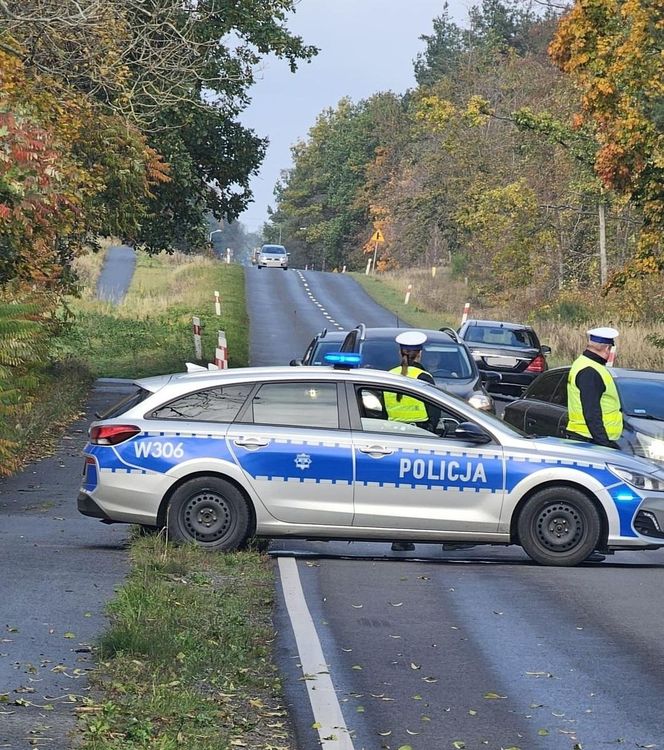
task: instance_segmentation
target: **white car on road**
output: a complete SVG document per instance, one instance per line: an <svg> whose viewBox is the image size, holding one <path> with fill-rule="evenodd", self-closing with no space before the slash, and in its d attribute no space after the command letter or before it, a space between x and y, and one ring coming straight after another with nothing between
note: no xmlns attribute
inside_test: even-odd
<svg viewBox="0 0 664 750"><path fill-rule="evenodd" d="M288 254L284 246L280 245L269 245L263 245L257 259L257 265L259 269L266 267L274 267L288 270Z"/></svg>

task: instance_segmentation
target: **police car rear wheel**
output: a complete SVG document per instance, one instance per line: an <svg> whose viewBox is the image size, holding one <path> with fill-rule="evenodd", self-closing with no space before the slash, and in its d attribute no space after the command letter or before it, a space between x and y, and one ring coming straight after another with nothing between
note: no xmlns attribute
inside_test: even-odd
<svg viewBox="0 0 664 750"><path fill-rule="evenodd" d="M543 565L573 566L582 562L596 549L601 531L601 525L598 512L591 500L580 491L570 487L550 487L535 494L527 502L518 520L518 531L520 543L528 555L534 560Z"/></svg>
<svg viewBox="0 0 664 750"><path fill-rule="evenodd" d="M176 541L185 542L194 542L207 549L225 551L237 550L247 539L251 524L251 517L245 498L235 486L224 480L216 477L202 477L185 483L174 492L170 502L168 516L168 528L170 537Z"/></svg>

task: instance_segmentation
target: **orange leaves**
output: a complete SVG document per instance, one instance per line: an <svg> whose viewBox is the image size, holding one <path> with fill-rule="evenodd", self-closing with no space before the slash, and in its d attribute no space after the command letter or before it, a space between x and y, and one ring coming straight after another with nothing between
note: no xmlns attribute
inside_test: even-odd
<svg viewBox="0 0 664 750"><path fill-rule="evenodd" d="M661 4L647 0L576 0L572 9L561 21L549 51L555 63L564 71L572 76L580 91L582 112L575 117L577 123L584 121L593 127L598 146L594 169L605 186L632 200L643 211L646 233L655 232L660 248L664 237L664 135L661 122L661 101L664 90L664 57L661 53ZM638 273L656 268L649 262L639 265Z"/></svg>

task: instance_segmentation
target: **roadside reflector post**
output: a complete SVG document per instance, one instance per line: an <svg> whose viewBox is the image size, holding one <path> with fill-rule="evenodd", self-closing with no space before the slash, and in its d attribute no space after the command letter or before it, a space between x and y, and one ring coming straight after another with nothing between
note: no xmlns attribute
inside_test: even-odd
<svg viewBox="0 0 664 750"><path fill-rule="evenodd" d="M436 278L437 268L436 266L432 266L431 272L432 278Z"/></svg>
<svg viewBox="0 0 664 750"><path fill-rule="evenodd" d="M470 303L466 302L464 306L461 322L462 326L467 320L470 312Z"/></svg>
<svg viewBox="0 0 664 750"><path fill-rule="evenodd" d="M405 295L404 304L407 305L409 304L412 291L412 284L409 284Z"/></svg>
<svg viewBox="0 0 664 750"><path fill-rule="evenodd" d="M215 303L215 313L217 316L221 316L221 310L220 295L219 291L214 291Z"/></svg>
<svg viewBox="0 0 664 750"><path fill-rule="evenodd" d="M346 273L347 266L345 265L343 265L342 269L342 273Z"/></svg>
<svg viewBox="0 0 664 750"><path fill-rule="evenodd" d="M616 347L617 346L613 345L610 350L606 365L608 368L614 367L616 356Z"/></svg>
<svg viewBox="0 0 664 750"><path fill-rule="evenodd" d="M371 270L372 263L372 259L370 257L367 262L367 266L366 268L365 275L369 275Z"/></svg>
<svg viewBox="0 0 664 750"><path fill-rule="evenodd" d="M202 331L201 322L199 317L193 316L192 320L193 326L193 333L195 356L197 360L201 360L203 358L202 347L202 337L201 335Z"/></svg>
<svg viewBox="0 0 664 750"><path fill-rule="evenodd" d="M215 351L215 359L214 364L220 369L228 369L228 346L225 332L222 330L218 330L218 338L217 347Z"/></svg>

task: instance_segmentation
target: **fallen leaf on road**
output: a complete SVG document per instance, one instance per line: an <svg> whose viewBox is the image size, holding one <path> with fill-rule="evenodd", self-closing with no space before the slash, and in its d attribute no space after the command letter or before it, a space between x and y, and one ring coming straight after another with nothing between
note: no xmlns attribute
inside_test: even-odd
<svg viewBox="0 0 664 750"><path fill-rule="evenodd" d="M389 736L393 733L392 732L391 730L387 730L385 731L377 731L377 735L385 737L385 736Z"/></svg>
<svg viewBox="0 0 664 750"><path fill-rule="evenodd" d="M421 669L421 665L416 664L411 662L410 665L411 669L413 670L417 670Z"/></svg>
<svg viewBox="0 0 664 750"><path fill-rule="evenodd" d="M504 699L508 697L507 696L498 694L494 692L488 692L484 694L484 698L490 700Z"/></svg>
<svg viewBox="0 0 664 750"><path fill-rule="evenodd" d="M75 634L72 632L65 632L63 636L64 638L69 639L73 639L75 638Z"/></svg>
<svg viewBox="0 0 664 750"><path fill-rule="evenodd" d="M364 668L360 665L353 665L352 668L354 670L361 670Z"/></svg>
<svg viewBox="0 0 664 750"><path fill-rule="evenodd" d="M549 731L547 729L543 728L542 728L538 730L538 735L541 736L547 736L549 735Z"/></svg>
<svg viewBox="0 0 664 750"><path fill-rule="evenodd" d="M412 736L416 736L420 734L420 732L412 731L406 728L406 733Z"/></svg>
<svg viewBox="0 0 664 750"><path fill-rule="evenodd" d="M429 677L424 677L423 680L424 681L431 684L439 682L437 678Z"/></svg>
<svg viewBox="0 0 664 750"><path fill-rule="evenodd" d="M468 712L470 716L476 716L478 712L472 709L468 711Z"/></svg>
<svg viewBox="0 0 664 750"><path fill-rule="evenodd" d="M390 605L394 607L399 607L403 606L403 602L399 602L393 603L394 602L389 602Z"/></svg>
<svg viewBox="0 0 664 750"><path fill-rule="evenodd" d="M464 750L466 746L465 742L460 740L454 740L452 744L455 749L456 750Z"/></svg>
<svg viewBox="0 0 664 750"><path fill-rule="evenodd" d="M347 648L349 649L343 648L341 650L346 653L348 653L352 652L352 648Z"/></svg>
<svg viewBox="0 0 664 750"><path fill-rule="evenodd" d="M354 608L360 609L358 608L363 608L363 604L352 604L350 605Z"/></svg>

